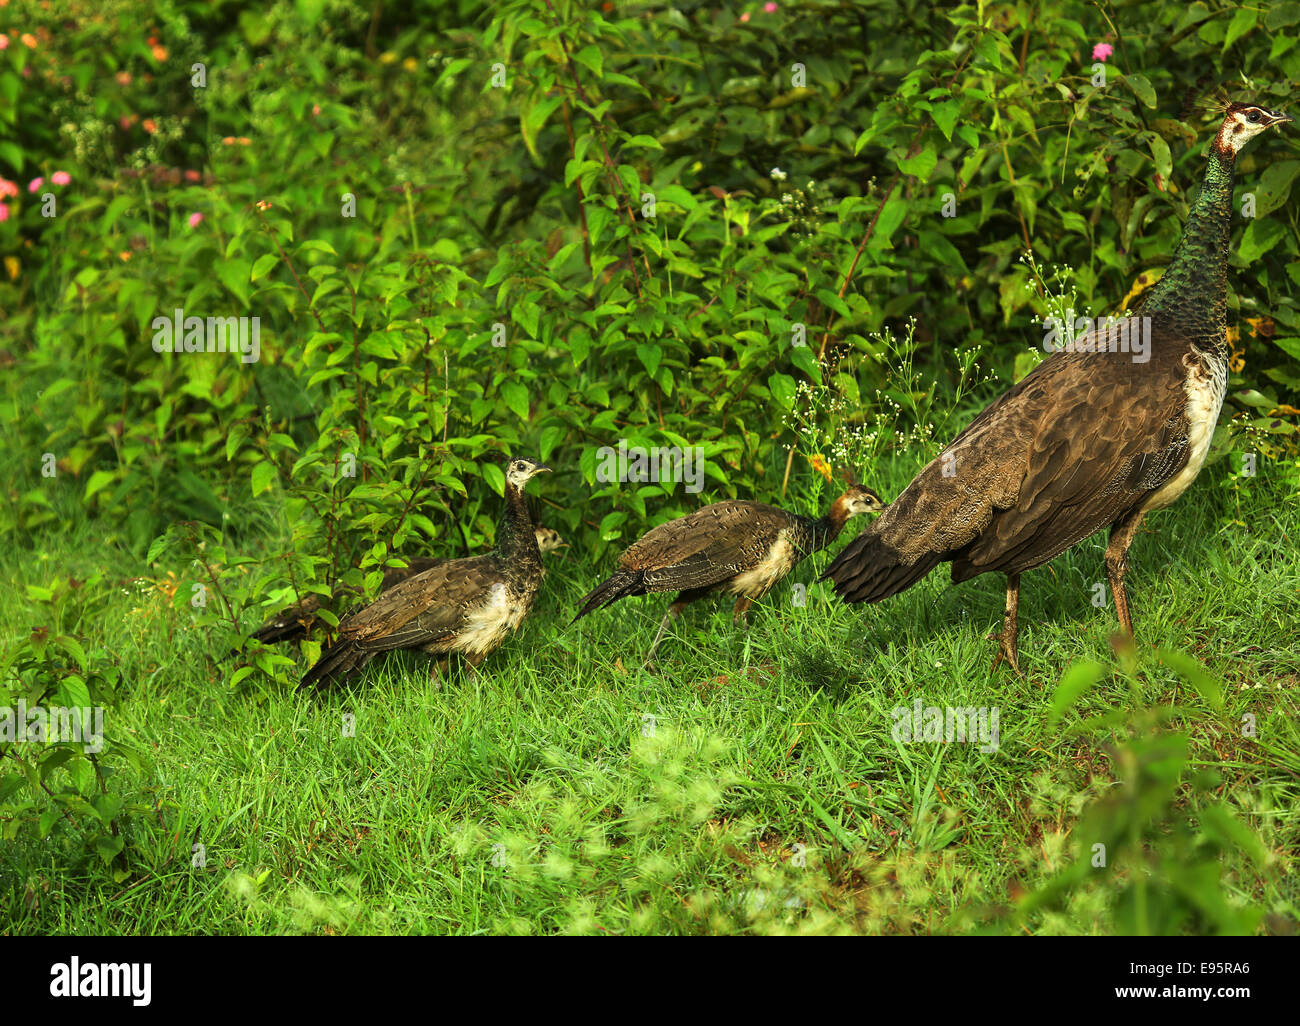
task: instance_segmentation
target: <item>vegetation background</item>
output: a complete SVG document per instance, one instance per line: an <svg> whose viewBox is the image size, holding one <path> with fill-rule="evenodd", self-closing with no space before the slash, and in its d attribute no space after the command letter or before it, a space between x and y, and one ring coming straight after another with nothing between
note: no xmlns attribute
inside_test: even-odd
<svg viewBox="0 0 1300 1026"><path fill-rule="evenodd" d="M1116 312L1161 274L1201 178L1217 92L1287 108L1300 80L1300 3L681 3L48 0L0 4L0 423L4 423L0 701L107 707L106 748L0 742L0 932L1294 932L1300 732L1296 728L1300 343L1299 136L1269 135L1240 160L1229 285L1233 378L1210 461L1191 493L1153 521L1134 549L1138 652L1112 651L1113 610L1092 604L1103 570L1096 538L1027 579L1021 608L1026 680L988 671L1002 582L948 586L942 574L881 607L847 610L812 582L825 561L811 560L756 613L749 633L732 632L723 609L693 610L665 644L661 674L635 673L661 604L629 602L566 630L574 604L619 549L649 526L726 496L750 497L815 512L841 487L823 469L847 466L889 499L985 402L1039 360L1045 315ZM389 659L355 692L298 697L293 684L320 645L229 653L270 612L304 591L378 582L384 564L414 553L461 555L493 544L506 451L537 455L559 471L537 486L539 518L569 538L533 620L474 677L430 682L421 659ZM179 307L202 316L259 316L261 359L155 353L151 323ZM703 447L707 489L597 481L596 451L617 443ZM924 704L1000 708L1001 749L892 740L892 708Z"/></svg>

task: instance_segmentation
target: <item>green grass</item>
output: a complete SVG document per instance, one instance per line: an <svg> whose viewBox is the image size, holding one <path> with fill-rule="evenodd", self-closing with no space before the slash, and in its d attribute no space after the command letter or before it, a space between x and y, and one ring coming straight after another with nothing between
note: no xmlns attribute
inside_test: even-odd
<svg viewBox="0 0 1300 1026"><path fill-rule="evenodd" d="M1000 577L949 586L945 566L905 594L873 608L846 608L811 583L831 554L808 560L791 579L810 583L806 608L795 607L788 580L753 611L748 632L731 628L729 603L705 601L689 610L665 639L655 673L637 671L668 597L626 600L566 628L577 600L605 570L574 549L555 559L534 617L474 675L455 666L447 681L431 680L423 657L403 654L374 664L358 688L313 696L278 686L227 688L229 636L193 629L157 588L125 584L147 568L83 521L47 549L9 548L0 555L7 592L0 629L10 639L49 619L22 586L102 570L123 584L65 607L61 627L115 652L130 685L107 730L150 754L152 771L128 771L120 788L157 809L129 826L130 877L116 882L98 859L78 855L74 829L61 822L45 841L8 841L0 858L0 933L612 933L793 932L942 933L974 930L1101 934L1123 929L1124 887L1162 863L1119 856L1045 907L1016 913L1016 902L1077 861L1081 815L1104 797L1142 796L1120 780L1126 744L1171 730L1189 736L1187 774L1213 771L1204 790L1180 785L1170 807L1148 817L1135 850L1174 858L1172 817L1185 816L1198 836L1202 806L1220 802L1263 841L1264 857L1222 852L1214 888L1231 907L1258 909L1260 932L1284 931L1296 919L1300 738L1296 725L1300 567L1296 500L1260 478L1233 490L1217 462L1172 510L1150 517L1131 554L1130 590L1139 637L1137 664L1127 667L1111 651L1114 611L1092 607L1092 584L1103 577L1099 537L1023 579L1021 654L1026 678L990 669L1003 598ZM894 742L890 710L920 698L927 706L998 706L1001 746ZM1104 678L1054 723L1052 693L1065 670L1087 659L1106 665ZM1155 655L1160 648L1190 653L1223 685L1223 710ZM1242 737L1244 714L1257 717L1257 737ZM206 867L192 866L192 844L205 845ZM342 737L345 712L355 716L355 737Z"/></svg>

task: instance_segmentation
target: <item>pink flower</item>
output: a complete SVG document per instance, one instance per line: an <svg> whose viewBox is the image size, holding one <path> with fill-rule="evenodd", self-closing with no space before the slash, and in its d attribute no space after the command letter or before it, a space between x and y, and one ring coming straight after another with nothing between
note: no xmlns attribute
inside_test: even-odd
<svg viewBox="0 0 1300 1026"><path fill-rule="evenodd" d="M196 228L203 220L203 214L199 212L193 212L188 219L188 223L191 228Z"/></svg>
<svg viewBox="0 0 1300 1026"><path fill-rule="evenodd" d="M199 182L201 177L199 171L191 169L187 169L184 173L185 181L194 182Z"/></svg>
<svg viewBox="0 0 1300 1026"><path fill-rule="evenodd" d="M51 182L55 185L63 186L69 184L71 180L70 175L65 171L55 171L51 177Z"/></svg>
<svg viewBox="0 0 1300 1026"><path fill-rule="evenodd" d="M747 22L750 20L750 16L749 12L744 12L740 17L740 22Z"/></svg>
<svg viewBox="0 0 1300 1026"><path fill-rule="evenodd" d="M8 220L10 216L10 210L7 204L0 203L0 223Z"/></svg>
<svg viewBox="0 0 1300 1026"><path fill-rule="evenodd" d="M29 193L35 193L40 189L44 182L44 178L42 177L35 178L29 183L28 188Z"/></svg>
<svg viewBox="0 0 1300 1026"><path fill-rule="evenodd" d="M773 2L766 2L763 9L765 13L770 14L777 12L778 7L777 3Z"/></svg>
<svg viewBox="0 0 1300 1026"><path fill-rule="evenodd" d="M0 198L9 197L17 197L19 194L18 184L0 177Z"/></svg>
<svg viewBox="0 0 1300 1026"><path fill-rule="evenodd" d="M1094 45L1092 53L1093 59L1104 61L1108 59L1113 53L1113 46L1108 43L1102 42Z"/></svg>
<svg viewBox="0 0 1300 1026"><path fill-rule="evenodd" d="M4 50L8 48L10 44L10 41L7 35L0 33L0 50Z"/></svg>

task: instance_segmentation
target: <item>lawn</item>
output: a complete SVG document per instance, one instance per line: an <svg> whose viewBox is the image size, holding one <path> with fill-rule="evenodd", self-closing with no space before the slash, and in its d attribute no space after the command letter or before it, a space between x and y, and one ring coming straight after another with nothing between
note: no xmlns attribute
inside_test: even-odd
<svg viewBox="0 0 1300 1026"><path fill-rule="evenodd" d="M1262 478L1229 479L1227 460L1213 464L1178 506L1151 519L1135 547L1131 583L1140 642L1134 659L1113 652L1114 610L1092 605L1103 543L1096 537L1026 578L1021 611L1024 679L990 665L1002 606L1001 579L986 576L953 588L942 571L879 607L845 607L813 580L830 555L817 554L789 580L808 584L803 607L787 581L753 611L749 631L733 630L727 604L693 606L666 638L654 671L638 670L667 598L629 599L568 627L576 602L603 569L572 548L553 556L541 601L522 630L474 673L455 663L448 679L430 678L425 658L405 654L378 661L354 688L309 695L284 686L228 687L230 633L191 627L188 605L171 600L176 578L148 568L85 522L56 551L8 547L1 556L9 602L0 623L8 638L49 623L56 606L31 601L27 587L103 573L103 586L57 605L66 630L98 638L123 669L123 700L107 730L148 757L116 787L153 811L129 827L130 874L119 880L99 858L75 858L74 829L60 822L43 842L12 845L0 865L0 931L19 933L461 933L947 932L977 930L1082 933L1280 929L1298 913L1294 869L1298 840L1300 558L1296 504ZM998 712L996 744L894 739L894 708L979 706ZM1056 691L1063 674L1095 661L1102 674L1071 706ZM1101 820L1117 829L1106 867L1091 866ZM900 468L881 489L891 495L907 481ZM1234 822L1245 839L1215 847ZM1177 652L1204 666L1203 677L1188 673ZM270 529L260 539L270 552L281 542Z"/></svg>

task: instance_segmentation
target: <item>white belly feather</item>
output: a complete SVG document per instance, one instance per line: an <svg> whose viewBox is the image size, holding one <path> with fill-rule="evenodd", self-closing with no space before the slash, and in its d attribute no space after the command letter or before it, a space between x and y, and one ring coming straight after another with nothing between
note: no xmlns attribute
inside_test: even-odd
<svg viewBox="0 0 1300 1026"><path fill-rule="evenodd" d="M784 576L788 574L798 560L798 553L782 531L768 552L757 566L734 577L726 588L729 594L745 595L751 598L759 598Z"/></svg>
<svg viewBox="0 0 1300 1026"><path fill-rule="evenodd" d="M1226 393L1227 381L1227 369L1216 362L1207 360L1193 363L1185 386L1188 398L1186 413L1189 424L1188 444L1189 448L1188 460L1184 468L1154 493L1146 505L1146 509L1158 509L1169 505L1185 491L1201 470L1207 455Z"/></svg>
<svg viewBox="0 0 1300 1026"><path fill-rule="evenodd" d="M469 615L465 625L459 632L458 647L468 655L479 655L488 653L498 647L509 633L517 629L528 611L528 604L511 594L504 583L499 582L492 585L488 602Z"/></svg>

